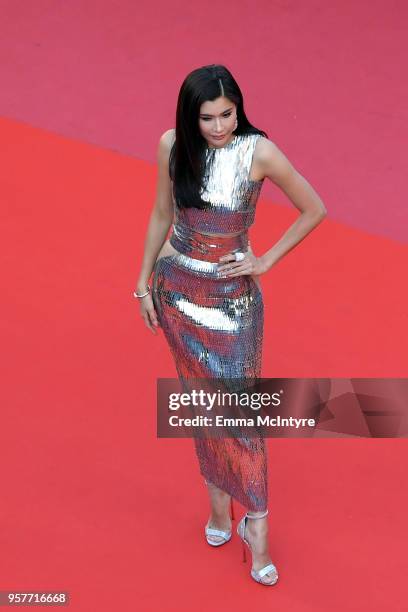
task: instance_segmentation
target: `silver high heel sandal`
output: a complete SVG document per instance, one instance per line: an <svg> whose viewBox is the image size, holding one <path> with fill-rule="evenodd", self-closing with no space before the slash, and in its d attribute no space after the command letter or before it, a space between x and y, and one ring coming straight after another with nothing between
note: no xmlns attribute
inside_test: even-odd
<svg viewBox="0 0 408 612"><path fill-rule="evenodd" d="M251 569L251 576L255 581L267 586L271 586L275 584L278 579L278 575L277 570L274 564L271 563L258 570ZM246 513L239 522L237 526L237 532L242 540L243 552L243 562L246 562L246 554L245 543L252 552L249 542L245 538L245 531L247 520L248 518L253 519L257 519L264 518L268 513L268 509L265 512L257 516L253 516ZM261 579L266 575L271 573L274 574L274 580L271 582L265 582Z"/></svg>
<svg viewBox="0 0 408 612"><path fill-rule="evenodd" d="M205 529L205 536L208 544L212 546L220 546L226 543L231 539L232 535L232 529L226 531L213 528L206 526ZM230 513L231 521L235 519L233 507L233 499L231 496L230 505ZM222 540L216 541L212 540L209 536L217 536L222 538ZM205 484L212 484L205 480Z"/></svg>

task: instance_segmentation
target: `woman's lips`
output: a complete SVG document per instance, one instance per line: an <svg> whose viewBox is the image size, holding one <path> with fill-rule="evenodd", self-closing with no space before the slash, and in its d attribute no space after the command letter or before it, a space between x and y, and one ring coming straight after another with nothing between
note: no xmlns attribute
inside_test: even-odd
<svg viewBox="0 0 408 612"><path fill-rule="evenodd" d="M221 135L223 136L213 136L213 138L217 140L221 140L221 139L225 138L225 135Z"/></svg>

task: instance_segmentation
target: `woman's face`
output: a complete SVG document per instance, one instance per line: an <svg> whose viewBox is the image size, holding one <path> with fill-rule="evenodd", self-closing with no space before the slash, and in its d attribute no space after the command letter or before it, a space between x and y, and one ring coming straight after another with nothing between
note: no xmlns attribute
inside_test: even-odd
<svg viewBox="0 0 408 612"><path fill-rule="evenodd" d="M225 97L220 97L212 101L206 101L201 105L199 115L199 128L202 136L206 139L208 146L213 147L222 147L229 143L234 137L233 131L235 130L236 116L236 105Z"/></svg>

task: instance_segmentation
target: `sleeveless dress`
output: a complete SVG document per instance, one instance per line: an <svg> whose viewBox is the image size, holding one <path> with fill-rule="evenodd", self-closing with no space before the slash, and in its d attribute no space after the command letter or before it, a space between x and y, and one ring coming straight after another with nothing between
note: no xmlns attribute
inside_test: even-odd
<svg viewBox="0 0 408 612"><path fill-rule="evenodd" d="M249 275L223 278L217 270L219 259L223 254L249 250L248 228L254 223L256 205L263 182L249 179L253 154L259 134L236 135L230 143L220 148L207 147L203 186L200 197L209 204L207 209L179 208L174 201L175 214L170 241L177 253L158 258L153 269L152 297L158 319L174 359L175 366L180 380L189 378L260 377L261 367L264 312L262 293L256 281ZM267 455L265 440L259 437L239 437L235 438L209 439L194 438L195 448L201 473L205 480L225 491L251 511L264 511L267 507Z"/></svg>

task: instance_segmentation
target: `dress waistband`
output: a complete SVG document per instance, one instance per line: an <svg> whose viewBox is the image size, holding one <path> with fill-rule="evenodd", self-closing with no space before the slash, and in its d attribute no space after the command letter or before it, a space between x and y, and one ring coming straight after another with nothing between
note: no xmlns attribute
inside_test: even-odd
<svg viewBox="0 0 408 612"><path fill-rule="evenodd" d="M232 236L224 235L219 236L204 234L196 231L190 227L178 223L173 225L173 231L169 240L170 244L178 251L195 259L211 262L218 262L219 258L225 254L240 251L247 252L249 243L247 230L237 235Z"/></svg>

